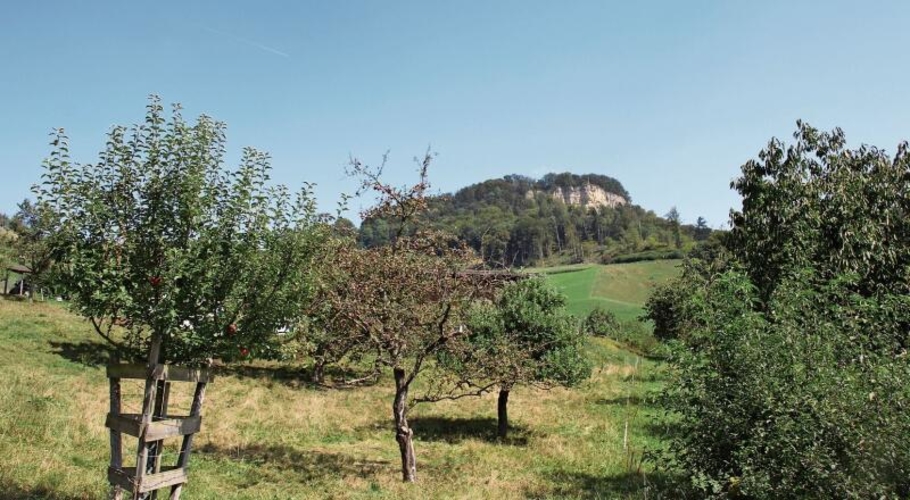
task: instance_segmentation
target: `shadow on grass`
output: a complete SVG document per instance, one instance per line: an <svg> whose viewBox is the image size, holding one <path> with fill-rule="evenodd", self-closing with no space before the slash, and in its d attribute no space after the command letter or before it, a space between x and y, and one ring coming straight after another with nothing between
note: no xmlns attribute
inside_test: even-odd
<svg viewBox="0 0 910 500"><path fill-rule="evenodd" d="M7 500L79 500L92 497L85 495L76 496L51 490L45 487L28 488L5 482L7 481L0 481L0 498Z"/></svg>
<svg viewBox="0 0 910 500"><path fill-rule="evenodd" d="M319 385L313 382L311 372L302 367L276 366L263 366L244 364L228 364L226 365L217 365L212 368L213 372L217 376L230 376L241 379L251 379L264 384L268 387L279 384L295 388L302 387L315 388Z"/></svg>
<svg viewBox="0 0 910 500"><path fill-rule="evenodd" d="M612 339L620 348L638 357L654 362L665 362L668 358L667 354L661 352L658 347L643 345L641 340L633 339Z"/></svg>
<svg viewBox="0 0 910 500"><path fill-rule="evenodd" d="M398 471L397 465L385 460L362 459L343 454L312 450L301 450L285 445L273 446L255 444L237 448L223 448L207 443L195 453L207 458L235 461L241 460L260 468L270 468L280 471L283 475L291 473L296 481L307 482L337 480L338 478L354 476L362 478L370 478L379 474L388 475Z"/></svg>
<svg viewBox="0 0 910 500"><path fill-rule="evenodd" d="M326 383L321 384L314 381L312 368L308 366L271 365L266 363L260 364L248 364L234 363L214 366L213 371L216 376L231 376L242 379L251 379L262 383L267 387L279 384L294 388L306 387L312 389L351 389L371 384L365 383L347 385L333 382L362 378L364 374L352 369L335 366L326 366L325 371L325 377Z"/></svg>
<svg viewBox="0 0 910 500"><path fill-rule="evenodd" d="M418 416L409 419L417 440L443 442L455 444L472 439L514 446L527 446L532 433L527 427L512 425L506 438L499 438L497 434L497 419L480 417L474 418L426 417Z"/></svg>
<svg viewBox="0 0 910 500"><path fill-rule="evenodd" d="M655 407L653 398L634 396L618 396L613 398L601 398L596 400L595 404L599 405L620 406L624 406L628 405L632 406L649 407Z"/></svg>
<svg viewBox="0 0 910 500"><path fill-rule="evenodd" d="M622 498L661 499L679 499L692 498L686 493L684 477L659 473L629 472L620 474L600 476L593 474L574 472L557 472L550 475L550 479L553 485L551 489L544 491L526 491L525 498L572 498L586 500Z"/></svg>
<svg viewBox="0 0 910 500"><path fill-rule="evenodd" d="M281 365L232 363L213 366L214 375L229 376L244 379L253 379L269 387L280 384L296 388L303 387L318 389L336 388L341 389L358 387L366 384L348 385L317 384L313 380L311 367ZM107 344L89 341L73 342L63 342L49 341L53 353L73 362L88 366L105 366L111 363L116 350ZM363 377L362 373L341 367L331 366L325 368L326 380L349 380ZM121 354L121 360L126 358Z"/></svg>
<svg viewBox="0 0 910 500"><path fill-rule="evenodd" d="M108 345L95 342L84 341L80 342L59 342L51 341L49 344L54 353L70 361L88 366L99 366L109 364L114 353L114 349Z"/></svg>
<svg viewBox="0 0 910 500"><path fill-rule="evenodd" d="M679 439L683 437L686 431L676 422L661 420L648 422L643 426L646 433L658 439L658 440L666 442L673 439Z"/></svg>

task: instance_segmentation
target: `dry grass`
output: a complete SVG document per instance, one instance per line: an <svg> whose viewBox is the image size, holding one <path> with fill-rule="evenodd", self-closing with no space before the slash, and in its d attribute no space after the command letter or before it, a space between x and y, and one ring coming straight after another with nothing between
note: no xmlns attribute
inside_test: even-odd
<svg viewBox="0 0 910 500"><path fill-rule="evenodd" d="M426 498L608 498L642 496L647 469L638 470L641 447L659 442L650 432L656 413L643 399L658 383L660 368L644 360L636 369L634 357L605 340L590 347L599 367L593 379L577 390L515 390L509 409L516 429L507 442L495 440L495 396L418 406L411 414L416 433L419 484L407 485L399 481L398 451L390 427L391 388L387 380L371 387L342 390L315 389L293 375L292 369L234 367L210 386L205 408L203 429L196 442L190 481L184 499ZM105 470L109 455L108 434L102 423L108 406L103 346L95 341L89 326L57 305L0 301L0 362L5 376L0 388L0 497L7 499L93 499L105 496ZM140 381L124 387L128 406L139 407ZM178 390L172 410L189 406L189 392ZM629 449L623 450L625 422L629 421ZM133 444L126 440L125 456L133 455Z"/></svg>

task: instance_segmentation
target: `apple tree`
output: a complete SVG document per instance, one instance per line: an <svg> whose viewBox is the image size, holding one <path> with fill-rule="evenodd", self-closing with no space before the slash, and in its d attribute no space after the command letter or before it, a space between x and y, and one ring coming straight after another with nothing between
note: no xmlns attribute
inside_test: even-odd
<svg viewBox="0 0 910 500"><path fill-rule="evenodd" d="M363 181L363 187L378 194L377 205L363 215L380 217L394 222L395 231L388 244L364 249L352 244L340 247L332 265L335 278L320 290L320 307L312 320L337 339L346 339L344 346L370 357L377 372L388 370L393 375L395 390L391 406L395 436L400 449L403 481L416 482L416 458L408 413L412 406L411 388L416 378L430 369L440 352L457 348L467 331L465 315L474 299L485 294L491 285L488 281L465 276L462 271L479 261L475 254L452 235L423 228L419 220L426 207L427 171L432 156L427 155L420 164L420 180L414 186L399 188L390 186L380 181L381 168L374 170L356 160L352 161L352 173Z"/></svg>
<svg viewBox="0 0 910 500"><path fill-rule="evenodd" d="M177 104L168 117L157 97L151 97L143 123L130 127L116 126L109 132L105 147L94 163L79 164L71 160L67 136L61 128L52 134L53 149L44 166L43 182L35 187L39 220L46 221L57 279L76 311L88 318L100 336L116 347L122 357L142 359L154 336L162 340L161 361L200 366L215 356L228 361L250 357L275 357L281 353L281 336L275 332L296 326L301 307L312 295L312 259L328 232L319 221L308 185L294 195L286 187L269 185L270 156L252 148L244 148L238 169L225 170L225 124L203 115L194 123L185 121Z"/></svg>
<svg viewBox="0 0 910 500"><path fill-rule="evenodd" d="M460 351L450 350L439 356L439 366L448 372L439 387L454 386L464 388L474 388L478 394L498 387L498 436L505 438L509 430L508 403L512 387L522 384L545 388L558 386L571 387L587 379L591 373L591 364L584 353L585 333L575 319L565 311L565 297L540 278L528 278L506 285L492 302L480 303L473 308L466 325L467 330ZM451 398L452 388L429 393L420 399L430 401Z"/></svg>

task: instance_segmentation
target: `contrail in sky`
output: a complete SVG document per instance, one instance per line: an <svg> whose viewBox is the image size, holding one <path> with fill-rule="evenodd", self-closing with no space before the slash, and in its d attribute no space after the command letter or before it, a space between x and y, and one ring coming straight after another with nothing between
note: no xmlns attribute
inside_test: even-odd
<svg viewBox="0 0 910 500"><path fill-rule="evenodd" d="M269 46L244 38L219 30L206 26L202 26L203 29L209 32L230 38L236 41L271 53L286 58L290 58L289 54Z"/></svg>

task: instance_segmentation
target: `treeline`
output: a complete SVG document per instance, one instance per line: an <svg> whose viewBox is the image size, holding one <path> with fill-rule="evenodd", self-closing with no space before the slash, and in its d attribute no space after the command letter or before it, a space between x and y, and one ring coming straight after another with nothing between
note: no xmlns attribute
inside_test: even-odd
<svg viewBox="0 0 910 500"><path fill-rule="evenodd" d="M618 180L604 175L591 174L551 173L537 180L519 175L511 175L468 186L454 193L429 198L428 224L455 233L481 256L487 267L506 267L560 263L629 261L679 257L696 242L706 239L712 231L700 216L696 225L683 225L675 208L663 217L632 203L630 195ZM607 193L622 197L628 203L612 207L571 205L553 196L554 190L579 188L591 185L600 188ZM391 243L400 229L385 219L373 217L364 220L359 233L360 243L367 248Z"/></svg>

